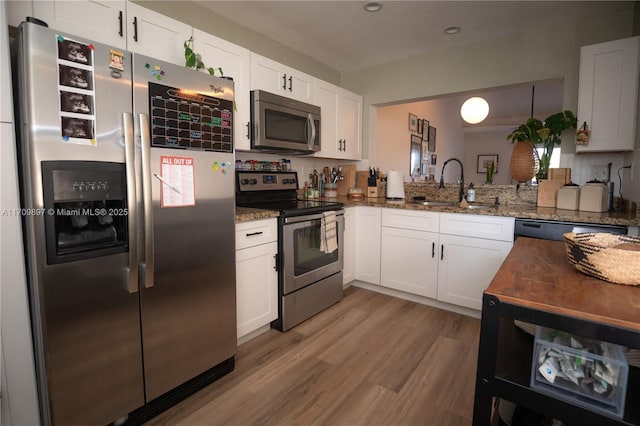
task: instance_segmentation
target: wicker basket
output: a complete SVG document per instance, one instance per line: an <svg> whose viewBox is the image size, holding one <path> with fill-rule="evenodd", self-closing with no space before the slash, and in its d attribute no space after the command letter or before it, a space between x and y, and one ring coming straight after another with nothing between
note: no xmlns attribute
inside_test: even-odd
<svg viewBox="0 0 640 426"><path fill-rule="evenodd" d="M525 182L531 180L535 176L539 169L539 161L530 142L522 141L517 141L514 145L510 162L510 172L513 178L519 182Z"/></svg>
<svg viewBox="0 0 640 426"><path fill-rule="evenodd" d="M640 246L640 238L626 235L618 235L606 233L564 233L564 237L567 257L570 263L579 271L597 278L614 283L630 285L640 285Z"/></svg>

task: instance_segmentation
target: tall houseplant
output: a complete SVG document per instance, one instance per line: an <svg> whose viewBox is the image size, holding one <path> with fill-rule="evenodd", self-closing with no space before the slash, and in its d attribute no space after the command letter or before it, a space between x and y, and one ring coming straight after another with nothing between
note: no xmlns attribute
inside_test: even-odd
<svg viewBox="0 0 640 426"><path fill-rule="evenodd" d="M572 111L566 110L561 112L551 115L543 121L535 118L530 118L523 124L518 127L506 137L513 143L520 141L530 142L535 152L535 147L542 147L543 151L539 158L539 170L536 175L538 180L547 178L550 161L554 146L561 144L562 133L570 128L577 129L577 119L575 115Z"/></svg>

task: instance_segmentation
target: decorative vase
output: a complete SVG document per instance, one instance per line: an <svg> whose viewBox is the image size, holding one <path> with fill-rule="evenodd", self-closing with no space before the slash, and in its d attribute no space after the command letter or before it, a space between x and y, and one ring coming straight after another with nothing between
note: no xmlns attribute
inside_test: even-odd
<svg viewBox="0 0 640 426"><path fill-rule="evenodd" d="M525 182L530 180L535 176L539 169L539 161L535 152L534 148L530 142L524 141L516 141L514 144L513 150L510 162L510 172L513 178L519 182Z"/></svg>

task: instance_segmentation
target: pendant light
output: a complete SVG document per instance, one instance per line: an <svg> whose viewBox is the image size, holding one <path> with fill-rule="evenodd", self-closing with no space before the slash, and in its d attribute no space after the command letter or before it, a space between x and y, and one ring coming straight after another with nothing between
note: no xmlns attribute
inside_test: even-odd
<svg viewBox="0 0 640 426"><path fill-rule="evenodd" d="M488 103L484 98L478 97L471 97L464 102L461 108L460 113L464 121L470 124L477 124L483 121L488 115L489 111L489 107Z"/></svg>

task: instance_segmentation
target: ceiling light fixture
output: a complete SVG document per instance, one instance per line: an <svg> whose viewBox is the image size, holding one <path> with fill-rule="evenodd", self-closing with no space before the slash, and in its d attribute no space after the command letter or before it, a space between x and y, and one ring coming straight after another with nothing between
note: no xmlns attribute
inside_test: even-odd
<svg viewBox="0 0 640 426"><path fill-rule="evenodd" d="M448 35L451 35L459 33L461 31L461 27L457 26L452 26L444 29L443 32Z"/></svg>
<svg viewBox="0 0 640 426"><path fill-rule="evenodd" d="M480 97L471 97L464 102L461 108L460 113L464 121L470 124L477 124L481 122L488 116L489 110L489 106L486 100Z"/></svg>
<svg viewBox="0 0 640 426"><path fill-rule="evenodd" d="M368 11L369 12L376 12L382 9L382 4L378 2L368 2L363 6L364 10Z"/></svg>

